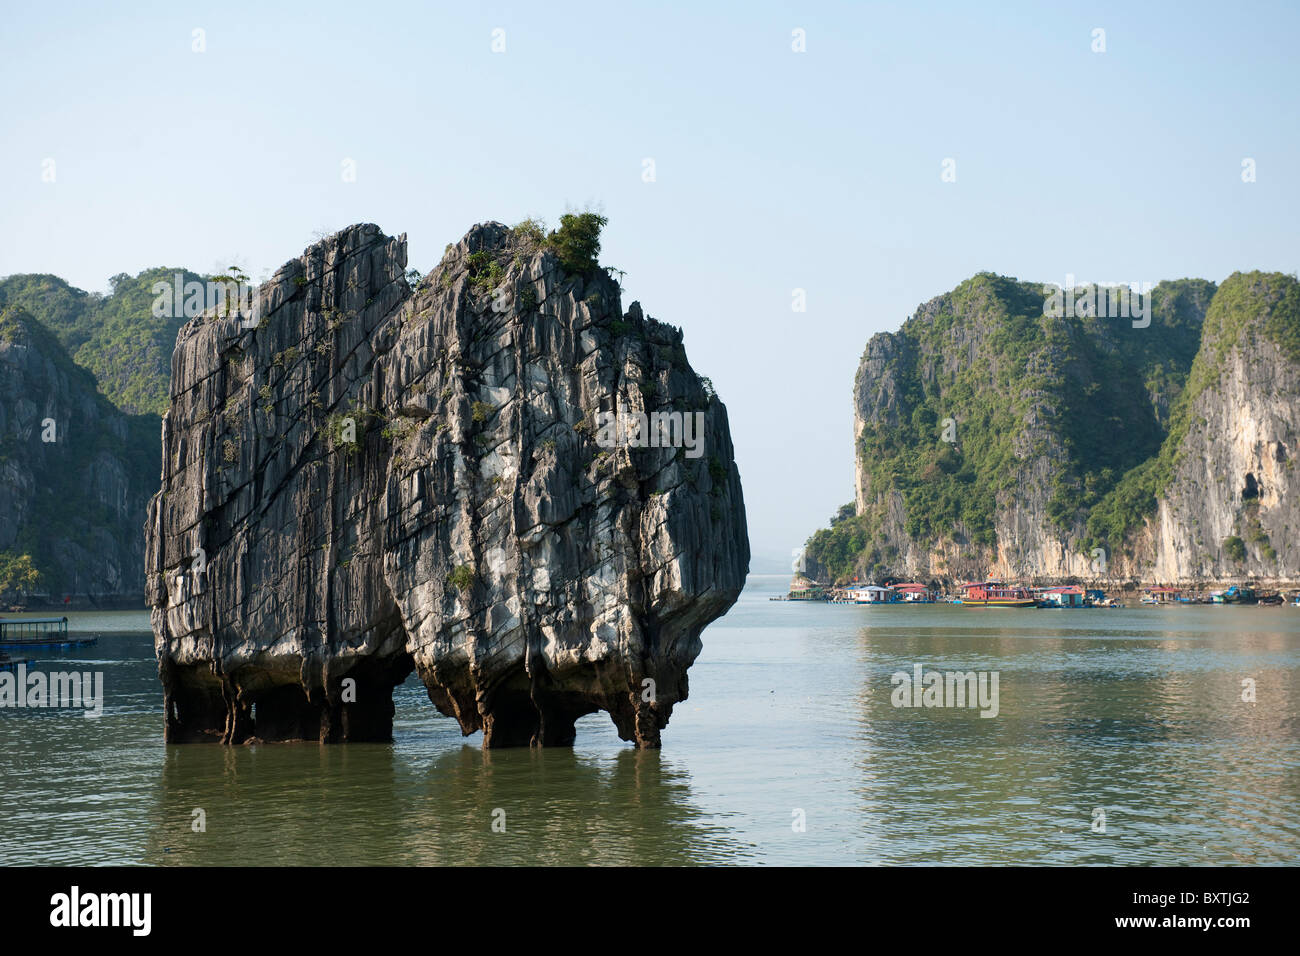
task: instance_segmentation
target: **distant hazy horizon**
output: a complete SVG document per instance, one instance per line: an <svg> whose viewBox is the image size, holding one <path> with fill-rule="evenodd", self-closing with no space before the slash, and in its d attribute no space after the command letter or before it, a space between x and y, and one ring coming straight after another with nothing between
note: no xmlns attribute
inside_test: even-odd
<svg viewBox="0 0 1300 956"><path fill-rule="evenodd" d="M566 209L596 207L608 216L601 261L626 271L624 307L638 299L650 315L683 328L690 361L726 402L747 505L755 571L772 570L853 495L852 382L869 336L897 328L917 306L983 270L1037 282L1223 279L1236 270L1296 271L1300 263L1297 100L1300 70L1290 48L1300 13L1277 3L1236 8L1230 15L1207 5L1017 5L987 12L944 4L902 10L833 3L792 10L770 2L704 13L691 4L613 10L594 3L527 8L321 3L274 10L239 2L178 11L110 10L87 4L10 10L0 45L6 149L0 156L0 274L51 272L86 290L107 291L109 276L164 265L211 272L236 263L258 279L301 252L317 233L364 221L409 238L410 266L426 272L476 222L541 217L553 225Z"/></svg>

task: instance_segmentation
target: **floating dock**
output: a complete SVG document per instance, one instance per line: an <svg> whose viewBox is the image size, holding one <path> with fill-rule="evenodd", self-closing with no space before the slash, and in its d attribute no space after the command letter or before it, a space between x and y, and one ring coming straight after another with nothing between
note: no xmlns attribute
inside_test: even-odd
<svg viewBox="0 0 1300 956"><path fill-rule="evenodd" d="M38 648L44 650L65 650L91 646L97 643L97 637L78 637L68 635L68 617L48 618L0 618L0 651Z"/></svg>

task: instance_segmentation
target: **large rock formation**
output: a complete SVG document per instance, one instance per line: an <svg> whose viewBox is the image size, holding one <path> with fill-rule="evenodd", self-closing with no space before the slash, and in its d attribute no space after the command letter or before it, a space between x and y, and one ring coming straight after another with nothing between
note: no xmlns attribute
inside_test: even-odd
<svg viewBox="0 0 1300 956"><path fill-rule="evenodd" d="M61 603L67 597L76 605L140 606L143 584L143 543L138 530L144 519L149 494L156 485L159 441L156 416L125 416L98 392L94 376L74 363L54 336L20 307L9 305L0 310L0 563L28 557L42 580L28 592L28 601Z"/></svg>
<svg viewBox="0 0 1300 956"><path fill-rule="evenodd" d="M604 271L566 272L556 254L529 234L494 223L476 226L414 290L405 279L406 244L371 225L356 225L310 248L258 289L259 320L205 315L182 328L173 358L172 405L164 423L163 485L150 506L145 560L169 740L373 740L391 737L391 690L414 669L440 712L456 718L465 734L483 729L485 746L571 744L577 717L605 709L625 740L656 747L674 705L687 695L687 669L701 649L700 631L732 606L742 586L749 556L742 497L723 405L687 364L680 331L644 316L636 302L623 315L617 286ZM702 415L702 445L648 448L603 431L599 412Z"/></svg>
<svg viewBox="0 0 1300 956"><path fill-rule="evenodd" d="M1300 284L1293 275L1255 273L1233 275L1221 286L1206 317L1201 345L1162 455L1164 472L1156 476L1157 508L1131 540L1129 554L1123 556L1132 574L1151 580L1178 582L1207 580L1221 582L1247 577L1270 584L1300 582L1300 475L1294 462L1300 451Z"/></svg>
<svg viewBox="0 0 1300 956"><path fill-rule="evenodd" d="M855 382L856 498L854 507L810 540L806 568L816 576L964 580L990 575L1041 580L1132 581L1201 584L1249 579L1278 584L1300 581L1300 487L1292 464L1300 431L1300 296L1293 276L1237 273L1218 288L1200 279L1161 283L1151 292L1149 321L1103 314L1045 314L1046 287L983 273L920 307L899 332L878 334L869 341Z"/></svg>

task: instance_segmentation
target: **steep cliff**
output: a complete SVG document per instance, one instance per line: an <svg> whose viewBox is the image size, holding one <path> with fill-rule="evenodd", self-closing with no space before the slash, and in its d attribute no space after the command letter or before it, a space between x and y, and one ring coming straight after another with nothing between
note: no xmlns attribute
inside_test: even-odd
<svg viewBox="0 0 1300 956"><path fill-rule="evenodd" d="M856 507L809 540L809 571L829 577L906 577L966 579L990 574L1044 579L1214 581L1251 575L1278 581L1300 577L1300 564L1267 541L1296 526L1287 498L1294 427L1297 364L1265 329L1298 334L1292 280L1279 276L1232 276L1221 289L1199 279L1160 283L1150 294L1149 323L1098 313L1056 315L1045 309L1045 287L984 274L921 306L898 333L877 335L869 341L854 387L857 452ZM1255 548L1240 560L1236 537L1252 538ZM1251 492L1268 474L1267 497Z"/></svg>
<svg viewBox="0 0 1300 956"><path fill-rule="evenodd" d="M1121 514L1135 502L1142 517L1112 523L1127 526L1124 546L1120 548L1121 569L1133 576L1162 581L1237 580L1245 577L1272 584L1300 581L1300 477L1294 464L1300 437L1300 284L1293 275L1255 273L1231 275L1221 286L1206 317L1201 346L1166 441L1157 459L1130 475L1104 505Z"/></svg>
<svg viewBox="0 0 1300 956"><path fill-rule="evenodd" d="M0 310L0 562L18 561L26 556L41 578L27 590L29 598L110 604L132 601L138 608L143 588L143 542L141 536L148 498L158 479L159 423L155 416L126 416L98 393L93 375L76 365L53 335L18 306Z"/></svg>
<svg viewBox="0 0 1300 956"><path fill-rule="evenodd" d="M749 562L744 510L724 406L687 364L680 331L644 316L636 302L623 315L617 286L603 270L585 267L535 230L491 223L474 227L413 290L405 280L406 244L371 225L354 226L306 250L259 289L259 323L205 315L181 329L173 359L172 404L164 423L163 486L150 507L146 561L169 740L386 739L391 735L391 689L414 669L439 711L456 718L465 734L483 729L485 746L571 744L577 717L604 709L624 739L656 747L675 703L687 697L687 669L701 649L700 631L735 603ZM631 416L659 411L661 423L700 421L700 433L646 444L602 431L605 413Z"/></svg>

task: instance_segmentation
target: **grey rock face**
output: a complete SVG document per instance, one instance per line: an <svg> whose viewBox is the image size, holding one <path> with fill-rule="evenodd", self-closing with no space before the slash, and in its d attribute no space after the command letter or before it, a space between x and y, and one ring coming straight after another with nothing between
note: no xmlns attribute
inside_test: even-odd
<svg viewBox="0 0 1300 956"><path fill-rule="evenodd" d="M656 747L674 704L687 696L687 669L701 650L700 631L735 603L749 559L743 502L724 407L686 362L680 331L645 317L636 302L622 315L617 285L603 273L566 275L553 253L495 222L473 229L413 291L405 280L405 240L357 225L313 246L259 289L260 325L244 330L239 318L201 317L182 329L173 360L172 405L164 426L163 487L151 504L147 532L148 589L171 741L274 739L371 740L391 737L391 689L415 670L437 708L491 746L572 744L577 717L604 709L625 739ZM639 447L606 427L605 415L700 415L702 434L676 435L686 447Z"/></svg>

